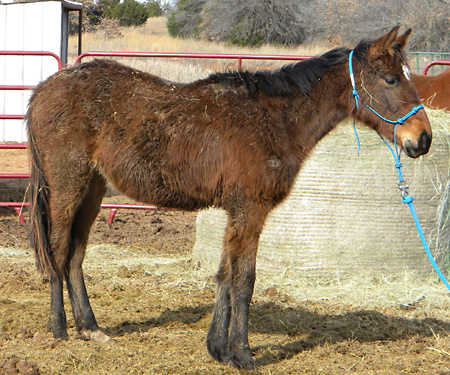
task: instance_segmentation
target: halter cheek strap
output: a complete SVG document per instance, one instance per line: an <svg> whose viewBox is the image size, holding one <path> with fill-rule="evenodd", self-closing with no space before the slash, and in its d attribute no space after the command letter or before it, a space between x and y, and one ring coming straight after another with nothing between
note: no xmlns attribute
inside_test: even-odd
<svg viewBox="0 0 450 375"><path fill-rule="evenodd" d="M380 114L374 109L363 101L360 97L356 89L356 85L353 70L352 62L353 58L354 50L351 50L349 57L349 68L350 78L352 86L352 93L355 98L357 108L359 108L358 100L374 113L381 119L386 122L393 124L402 124L411 116L417 113L419 110L425 107L421 104L413 108L409 113L402 117L394 121L387 119Z"/></svg>
<svg viewBox="0 0 450 375"><path fill-rule="evenodd" d="M349 57L349 70L350 78L352 86L352 94L355 99L357 109L359 109L359 101L367 108L375 114L381 119L386 122L395 125L394 130L394 140L395 152L382 136L380 135L381 138L390 150L396 160L396 164L399 164L401 167L400 158L400 154L397 148L396 139L396 131L397 125L402 124L410 117L418 112L419 110L425 107L421 104L412 108L412 110L404 116L394 121L388 119L384 117L380 114L373 108L364 102L360 97L356 88L356 84L354 75L353 70L353 58L354 50L351 50ZM355 122L354 124L354 132L357 140L358 150L358 156L360 152L360 144L356 129Z"/></svg>

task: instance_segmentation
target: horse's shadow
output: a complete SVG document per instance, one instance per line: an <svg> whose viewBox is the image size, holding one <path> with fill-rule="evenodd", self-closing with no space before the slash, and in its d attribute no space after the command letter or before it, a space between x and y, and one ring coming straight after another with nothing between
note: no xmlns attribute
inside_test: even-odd
<svg viewBox="0 0 450 375"><path fill-rule="evenodd" d="M120 337L135 332L145 332L155 327L164 326L174 322L180 322L187 325L191 325L197 322L203 318L209 313L213 311L214 304L208 304L206 305L199 305L194 307L190 306L183 306L175 310L166 309L157 317L138 322L136 321L130 321L126 320L115 326L105 327L103 330L109 335L113 337Z"/></svg>
<svg viewBox="0 0 450 375"><path fill-rule="evenodd" d="M252 348L254 352L260 351L264 353L257 358L258 365L262 366L278 362L315 347L327 344L345 343L351 341L356 341L361 343L380 342L389 342L409 339L415 337L424 338L450 331L450 321L445 321L432 318L412 319L399 316L388 315L372 310L361 310L337 314L318 313L301 307L291 307L283 308L274 304L266 304L256 308L256 323L251 319L250 326L254 332L272 334L285 334L294 338L294 341L279 345L269 344L257 346Z"/></svg>
<svg viewBox="0 0 450 375"><path fill-rule="evenodd" d="M340 314L326 314L312 311L302 307L285 307L272 303L256 303L251 306L249 322L250 342L252 333L275 334L287 335L296 339L285 344L268 344L251 347L255 353L264 353L256 358L257 365L262 366L276 363L318 346L342 342L357 341L361 343L370 342L384 342L404 340L414 337L429 337L444 332L450 332L450 322L432 318L418 319L413 319L383 314L373 310L362 310ZM158 317L139 322L125 321L117 325L105 329L108 334L114 337L124 336L133 332L142 332L158 326L164 326L173 322L181 322L188 325L194 325L213 311L213 304L207 304L193 307L185 306L175 310L166 309Z"/></svg>

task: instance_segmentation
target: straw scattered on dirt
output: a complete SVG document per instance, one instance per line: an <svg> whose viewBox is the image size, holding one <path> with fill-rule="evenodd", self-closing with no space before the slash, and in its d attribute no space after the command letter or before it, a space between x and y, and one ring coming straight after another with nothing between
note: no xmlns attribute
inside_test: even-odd
<svg viewBox="0 0 450 375"><path fill-rule="evenodd" d="M87 287L99 323L113 339L111 343L102 345L82 339L74 329L69 305L67 309L70 341L54 341L45 328L49 307L48 284L34 269L33 257L27 246L27 230L19 222L13 209L1 209L0 217L0 374L233 374L237 371L214 361L207 353L205 339L214 303L215 285L213 275L195 267L190 260L195 234L195 214L176 212L145 212L120 210L111 226L107 224L108 211L103 209L95 225L85 264ZM450 300L448 292L435 278L420 280L406 273L401 277L392 278L375 276L340 280L332 275L328 278L298 280L290 285L278 285L275 279L258 278L250 316L250 340L258 368L254 374L413 374L450 374ZM6 181L11 199L20 199L26 187ZM119 196L109 196L108 200L124 200Z"/></svg>

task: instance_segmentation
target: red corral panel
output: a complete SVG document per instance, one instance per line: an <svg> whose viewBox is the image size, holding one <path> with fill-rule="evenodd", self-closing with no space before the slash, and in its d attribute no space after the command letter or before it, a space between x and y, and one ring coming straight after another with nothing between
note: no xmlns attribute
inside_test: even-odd
<svg viewBox="0 0 450 375"><path fill-rule="evenodd" d="M446 60L435 60L427 64L423 71L423 74L426 75L431 67L437 65L450 65L450 61Z"/></svg>
<svg viewBox="0 0 450 375"><path fill-rule="evenodd" d="M75 65L81 62L84 57L136 57L159 58L180 58L203 59L220 59L237 60L237 69L241 69L243 60L265 60L296 61L310 58L310 56L300 55L275 55L253 54L220 54L198 53L168 53L134 52L116 52L95 51L91 52L86 52L78 56L75 62ZM118 209L147 209L151 210L162 209L154 206L131 204L102 204L102 208L108 208L111 210L108 222L111 223ZM31 51L0 51L0 58L3 56L47 56L54 57L57 61L59 70L62 66L61 59L55 54L51 52ZM32 89L35 86L22 84L14 84L12 81L7 84L0 85L0 92L11 91L24 91ZM22 208L28 206L28 203L20 202L0 202L0 207L14 207L19 216L21 222L24 223L24 219L22 213ZM23 120L24 114L0 114L0 120ZM29 174L17 173L0 173L0 178L29 178ZM26 148L26 144L0 144L0 149L21 149Z"/></svg>

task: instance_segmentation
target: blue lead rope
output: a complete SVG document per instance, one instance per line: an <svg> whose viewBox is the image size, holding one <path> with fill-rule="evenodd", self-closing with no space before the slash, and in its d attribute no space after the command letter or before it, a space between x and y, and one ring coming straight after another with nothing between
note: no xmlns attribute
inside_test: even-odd
<svg viewBox="0 0 450 375"><path fill-rule="evenodd" d="M450 291L450 284L441 271L435 261L427 243L413 204L413 197L410 196L407 190L409 188L403 178L403 175L401 170L402 166L396 140L396 130L398 125L403 123L411 116L417 113L419 110L424 108L424 106L420 105L413 108L409 113L395 121L386 119L371 107L362 101L356 89L355 81L352 64L354 50L351 50L349 57L349 69L352 88L352 93L355 99L357 109L359 109L359 101L363 104L380 118L388 123L395 124L394 131L394 149L390 146L386 140L380 135L381 138L390 151L394 158L399 180L398 183L398 187L402 193L401 202L408 204L410 210L417 230L421 241L427 255L431 264L441 280ZM360 144L354 120L353 125L358 147L358 156L360 152Z"/></svg>
<svg viewBox="0 0 450 375"><path fill-rule="evenodd" d="M417 229L420 239L428 257L434 269L443 283L444 283L450 291L450 284L442 273L435 261L428 246L425 238L418 218L414 206L412 202L413 200L412 196L407 195L402 198L402 202L407 203L409 207Z"/></svg>

